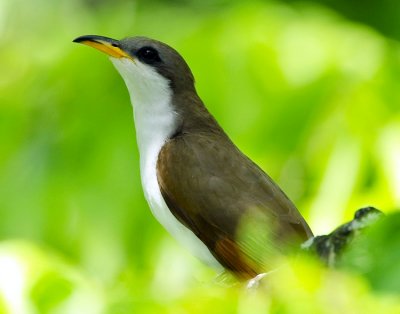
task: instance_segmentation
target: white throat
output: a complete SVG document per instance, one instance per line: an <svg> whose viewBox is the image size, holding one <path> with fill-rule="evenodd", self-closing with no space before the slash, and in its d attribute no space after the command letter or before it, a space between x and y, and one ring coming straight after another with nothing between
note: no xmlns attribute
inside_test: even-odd
<svg viewBox="0 0 400 314"><path fill-rule="evenodd" d="M176 128L177 120L177 116L171 104L172 98L172 93L168 81L151 67L138 61L133 61L129 59L125 58L118 59L114 58L110 58L114 65L122 76L129 91L134 112L134 116L138 146L139 147L141 180L145 196L152 212L155 217L167 230L170 234L190 250L193 254L206 263L219 269L220 265L211 254L206 246L187 228L176 219L167 206L161 194L158 184L156 166L159 153L163 145L174 132Z"/></svg>

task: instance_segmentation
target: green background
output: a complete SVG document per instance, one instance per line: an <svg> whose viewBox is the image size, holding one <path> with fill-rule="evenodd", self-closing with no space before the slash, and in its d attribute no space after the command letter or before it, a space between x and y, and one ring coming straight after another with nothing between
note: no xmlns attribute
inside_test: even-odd
<svg viewBox="0 0 400 314"><path fill-rule="evenodd" d="M376 247L390 243L391 254L379 268L381 276L369 276L375 269L375 261L389 250L375 251L361 243L360 247L371 253L369 262L360 268L356 257L349 254L348 271L327 270L308 258L295 259L291 264L292 271L286 271L259 293L250 295L237 286L227 288L212 283L215 273L195 260L168 235L151 215L143 196L140 180L139 161L129 96L122 80L104 54L71 42L75 37L89 33L118 38L142 34L166 42L179 50L189 64L196 78L198 92L209 109L238 146L274 178L299 208L316 234L328 233L340 224L351 219L355 210L370 204L389 214L400 207L400 19L400 1L374 1L188 1L0 0L0 237L0 312L9 313L210 313L377 313L399 313L397 264L400 256L398 217L393 213L393 226L379 225L375 231Z"/></svg>

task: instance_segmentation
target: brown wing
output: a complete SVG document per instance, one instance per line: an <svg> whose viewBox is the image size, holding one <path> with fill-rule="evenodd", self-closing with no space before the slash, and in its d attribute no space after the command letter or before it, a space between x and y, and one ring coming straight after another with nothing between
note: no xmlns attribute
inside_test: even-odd
<svg viewBox="0 0 400 314"><path fill-rule="evenodd" d="M207 133L183 134L167 142L160 152L157 167L157 175L162 195L171 211L177 219L196 234L207 246L215 257L223 266L244 277L250 277L271 267L269 260L271 255L280 254L283 246L305 240L312 235L311 230L295 207L274 182L256 165L238 150L226 135Z"/></svg>

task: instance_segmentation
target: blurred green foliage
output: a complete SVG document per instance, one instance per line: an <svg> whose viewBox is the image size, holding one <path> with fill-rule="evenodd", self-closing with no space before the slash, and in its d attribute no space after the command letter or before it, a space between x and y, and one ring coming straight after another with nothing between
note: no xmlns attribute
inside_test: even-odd
<svg viewBox="0 0 400 314"><path fill-rule="evenodd" d="M265 1L158 1L0 0L0 236L0 312L9 313L246 313L399 313L397 254L399 247L398 216L374 228L358 249L369 252L366 264L358 264L357 253L350 251L342 271L327 270L308 258L298 258L289 263L288 269L272 277L268 287L250 295L238 287L224 288L211 283L214 273L190 256L172 240L150 214L141 191L135 134L128 94L122 80L105 56L89 48L72 44L71 40L79 35L96 34L118 38L141 34L167 42L181 52L193 70L200 96L238 146L272 176L296 203L316 234L327 233L352 216L357 207L372 205L387 212L400 207L400 44L384 36L397 37L380 26L392 23L393 15L374 17L380 24L357 17L370 26L344 18L338 11L352 18L331 1L292 3ZM387 1L379 4L383 11L394 15L399 6ZM353 11L362 6L364 13L370 2L347 1ZM387 253L381 264L373 262Z"/></svg>
<svg viewBox="0 0 400 314"><path fill-rule="evenodd" d="M369 229L362 236L357 238L349 250L346 251L341 262L341 267L352 270L352 271L363 275L371 284L373 288L379 291L395 293L400 294L400 268L397 262L400 258L400 213L398 212L385 218Z"/></svg>

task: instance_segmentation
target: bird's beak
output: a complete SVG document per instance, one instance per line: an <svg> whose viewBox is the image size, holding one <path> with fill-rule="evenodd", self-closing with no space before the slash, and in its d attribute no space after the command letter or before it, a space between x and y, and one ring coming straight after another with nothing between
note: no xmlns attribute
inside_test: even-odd
<svg viewBox="0 0 400 314"><path fill-rule="evenodd" d="M90 46L99 50L115 58L130 58L132 57L121 49L119 41L111 38L101 36L93 35L85 35L77 38L73 40L73 42L80 43Z"/></svg>

